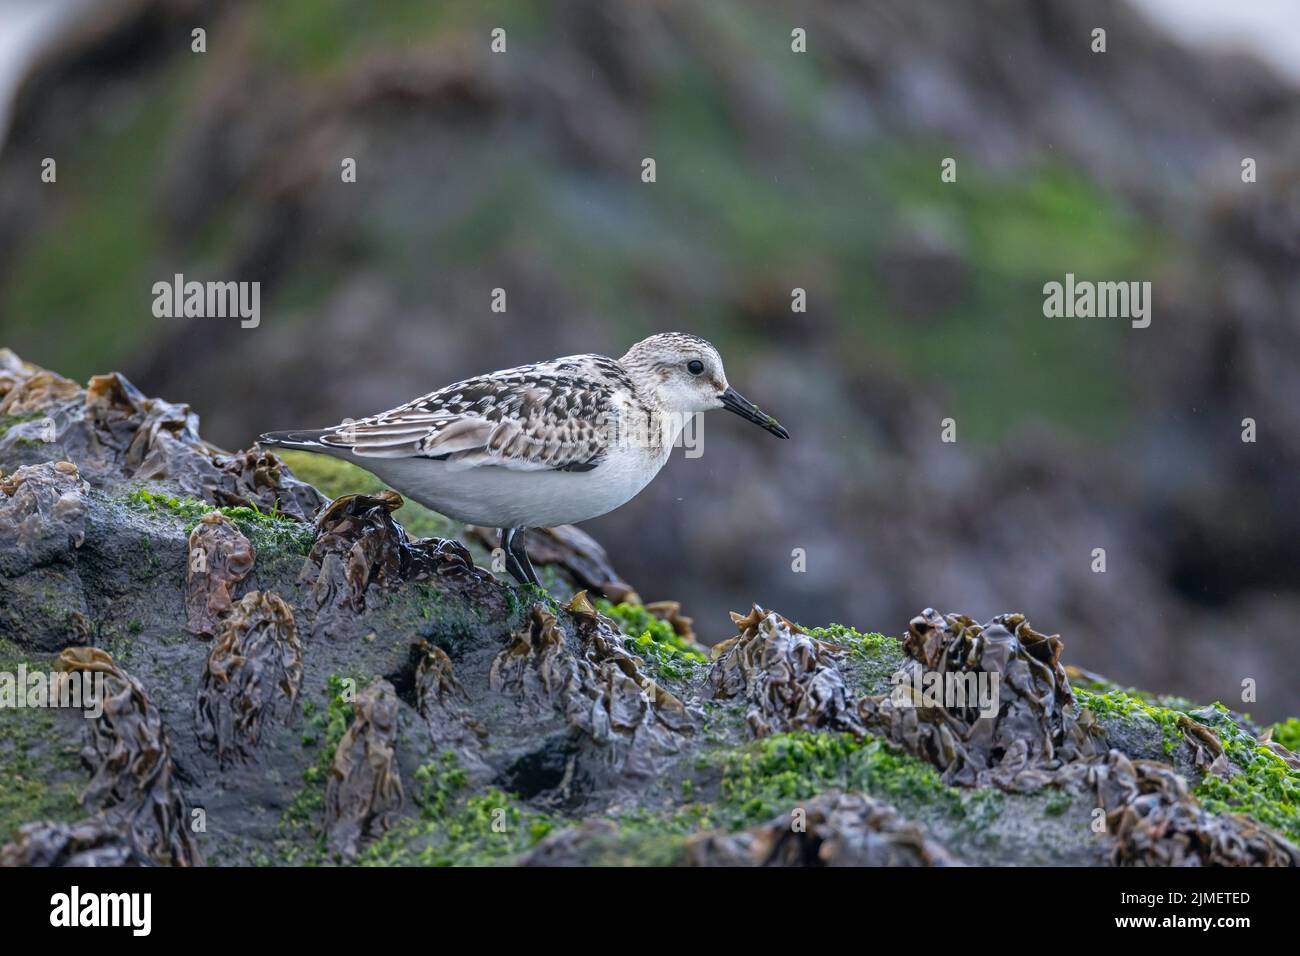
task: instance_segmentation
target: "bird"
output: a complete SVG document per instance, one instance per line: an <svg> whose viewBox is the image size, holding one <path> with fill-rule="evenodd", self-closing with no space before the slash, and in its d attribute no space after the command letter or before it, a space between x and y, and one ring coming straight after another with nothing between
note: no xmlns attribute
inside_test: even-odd
<svg viewBox="0 0 1300 956"><path fill-rule="evenodd" d="M689 333L665 332L637 341L619 360L599 354L579 354L483 374L457 382L380 413L322 429L267 432L260 436L260 445L324 454L360 465L399 492L437 512L458 521L500 529L506 569L519 584L541 585L525 549L526 530L581 522L609 513L638 495L663 467L690 416L722 407L786 440L789 431L730 386L718 350L703 338Z"/></svg>

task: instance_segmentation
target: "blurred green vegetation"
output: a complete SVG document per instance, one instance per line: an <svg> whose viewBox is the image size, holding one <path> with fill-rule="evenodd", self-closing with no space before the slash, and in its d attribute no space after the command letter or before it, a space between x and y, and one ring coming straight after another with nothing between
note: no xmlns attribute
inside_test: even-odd
<svg viewBox="0 0 1300 956"><path fill-rule="evenodd" d="M835 83L816 56L773 57L773 38L787 35L761 14L731 3L709 6L707 16L728 56L764 64L788 127L780 151L757 149L734 118L722 77L698 58L683 58L647 98L645 142L658 163L658 182L645 187L635 171L577 171L555 156L543 137L460 133L456 148L481 186L461 212L432 217L417 194L409 214L386 215L382 208L357 228L355 268L378 269L407 300L419 301L432 262L449 271L522 247L546 263L556 285L574 302L621 325L619 339L684 324L735 351L754 347L763 330L737 322L737 305L750 286L815 265L822 285L809 291L809 311L832 313L836 355L850 381L888 363L917 383L949 390L963 410L962 438L999 440L1028 419L1045 419L1082 439L1109 440L1125 427L1129 410L1123 320L1048 320L1038 310L1044 282L1075 276L1126 279L1152 275L1173 252L1174 237L1152 233L1122 203L1076 170L1045 164L1001 176L984 173L956 147L930 141L876 141L860 149L829 140L818 118L820 95ZM79 378L125 365L158 327L150 312L152 282L185 267L151 215L170 133L183 121L191 96L217 58L181 58L124 117L87 136L60 164L61 212L24 247L0 296L0 336L19 350L39 342L41 362ZM308 83L355 60L457 34L503 26L517 49L543 45L552 26L533 3L432 4L408 0L373 7L357 0L295 0L258 6L252 15L258 53L291 82ZM922 318L903 316L891 293L889 250L918 224L949 239L963 270L959 299ZM306 253L290 260L262 308L308 314L345 278L346 270ZM234 200L196 230L188 256L218 262L233 254L241 219L257 196L237 189ZM672 277L690 300L690 321L667 315L645 293L646 275ZM959 156L958 182L941 184L936 156Z"/></svg>
<svg viewBox="0 0 1300 956"><path fill-rule="evenodd" d="M475 4L431 2L427 0L386 0L381 4L359 0L279 0L256 6L254 28L260 53L275 64L309 74L320 74L362 56L428 40L488 23L507 26L509 35L523 40L539 34L544 12L542 5L516 0L476 0Z"/></svg>
<svg viewBox="0 0 1300 956"><path fill-rule="evenodd" d="M184 80L155 87L146 101L130 105L122 114L81 138L76 149L59 156L57 186L62 198L57 216L43 225L21 248L10 279L0 294L1 333L21 351L24 342L36 342L53 355L46 361L62 373L83 378L109 370L128 356L133 344L157 330L157 320L153 318L151 285L162 277L157 257L163 240L153 216L153 190L169 133L173 130L188 87Z"/></svg>

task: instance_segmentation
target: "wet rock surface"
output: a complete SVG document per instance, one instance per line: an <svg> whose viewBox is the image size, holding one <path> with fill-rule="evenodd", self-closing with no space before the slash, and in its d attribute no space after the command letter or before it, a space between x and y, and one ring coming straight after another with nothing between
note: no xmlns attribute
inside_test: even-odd
<svg viewBox="0 0 1300 956"><path fill-rule="evenodd" d="M97 487L109 487L130 480L168 480L184 494L217 505L255 507L308 521L325 501L316 490L295 479L274 456L256 449L230 454L200 439L197 415L187 406L145 396L120 373L92 376L85 389L19 359L7 350L0 350L0 414L28 418L0 434L0 455L10 469L27 462L74 461L83 477Z"/></svg>
<svg viewBox="0 0 1300 956"><path fill-rule="evenodd" d="M90 718L75 710L0 711L0 771L22 757L31 805L5 819L0 862L10 865L388 864L1009 865L1292 865L1298 860L1300 757L1240 713L1129 693L1088 672L1065 672L1063 639L1035 631L1019 613L986 621L926 610L901 637L798 624L763 606L732 616L734 635L707 652L694 636L719 637L716 625L691 619L677 603L594 603L580 586L600 574L550 566L560 584L547 593L500 579L473 562L480 540L411 539L394 517L397 494L346 495L308 515L220 503L219 481L192 497L172 466L192 477L221 468L184 412L143 398L111 375L84 391L26 366L0 365L0 381L30 414L56 421L56 435L97 439L0 447L0 528L14 542L0 566L0 671L99 674L107 690L103 714ZM256 453L242 457L241 481L282 503L292 480ZM79 801L58 800L53 789L71 772ZM951 680L966 696L926 695ZM192 570L196 547L207 570Z"/></svg>
<svg viewBox="0 0 1300 956"><path fill-rule="evenodd" d="M0 848L0 866L91 866L95 867L146 866L152 863L136 849L127 835L103 818L94 818L74 824L43 822L24 825L17 831L12 842Z"/></svg>

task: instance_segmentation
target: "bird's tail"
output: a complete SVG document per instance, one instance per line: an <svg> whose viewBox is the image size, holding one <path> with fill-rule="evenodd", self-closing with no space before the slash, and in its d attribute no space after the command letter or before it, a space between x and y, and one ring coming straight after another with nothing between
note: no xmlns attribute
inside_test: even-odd
<svg viewBox="0 0 1300 956"><path fill-rule="evenodd" d="M263 434L259 437L259 444L278 447L315 449L321 447L321 438L329 430L321 429L316 430L296 430L271 432Z"/></svg>

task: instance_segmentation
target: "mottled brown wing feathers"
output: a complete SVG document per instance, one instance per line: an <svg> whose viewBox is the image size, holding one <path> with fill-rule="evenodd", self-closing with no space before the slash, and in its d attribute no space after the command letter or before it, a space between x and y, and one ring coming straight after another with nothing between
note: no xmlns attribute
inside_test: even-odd
<svg viewBox="0 0 1300 956"><path fill-rule="evenodd" d="M339 426L321 435L321 444L348 449L360 457L394 458L424 457L447 461L450 468L467 468L494 465L522 470L591 470L604 457L609 436L608 423L614 407L612 383L555 367L571 359L545 365L528 366L460 382L379 415Z"/></svg>

